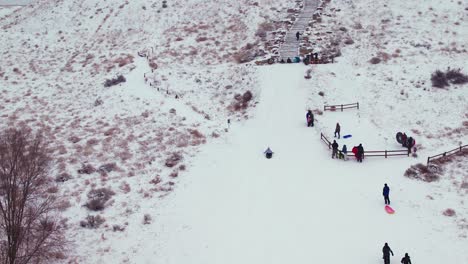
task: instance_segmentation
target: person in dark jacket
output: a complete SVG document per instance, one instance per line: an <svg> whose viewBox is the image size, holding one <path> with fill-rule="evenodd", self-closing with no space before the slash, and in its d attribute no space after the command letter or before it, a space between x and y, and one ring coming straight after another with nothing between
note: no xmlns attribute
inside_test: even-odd
<svg viewBox="0 0 468 264"><path fill-rule="evenodd" d="M264 153L266 158L268 159L272 158L273 153L271 149L268 147L265 151Z"/></svg>
<svg viewBox="0 0 468 264"><path fill-rule="evenodd" d="M364 150L362 144L358 144L360 145L357 148L357 155L356 153L357 160L358 162L362 162L362 160L364 156Z"/></svg>
<svg viewBox="0 0 468 264"><path fill-rule="evenodd" d="M341 128L338 122L336 125L336 126L334 134L335 134L334 137L336 137L338 133L338 139L340 138L340 132Z"/></svg>
<svg viewBox="0 0 468 264"><path fill-rule="evenodd" d="M401 263L404 264L412 264L409 256L408 253L405 253L405 255L403 259L402 257Z"/></svg>
<svg viewBox="0 0 468 264"><path fill-rule="evenodd" d="M338 144L334 139L332 146L332 160L335 157L339 158L338 157L337 155L338 151Z"/></svg>
<svg viewBox="0 0 468 264"><path fill-rule="evenodd" d="M296 38L298 42L300 37L300 33L298 30L296 33Z"/></svg>
<svg viewBox="0 0 468 264"><path fill-rule="evenodd" d="M343 145L340 155L340 160L341 158L346 161L348 159L347 156L347 149L346 145Z"/></svg>
<svg viewBox="0 0 468 264"><path fill-rule="evenodd" d="M401 141L403 147L406 147L407 143L407 137L406 133L403 133L401 139L402 143Z"/></svg>
<svg viewBox="0 0 468 264"><path fill-rule="evenodd" d="M407 140L407 142L408 154L412 153L411 152L411 149L414 143L414 139L411 137L410 136Z"/></svg>
<svg viewBox="0 0 468 264"><path fill-rule="evenodd" d="M383 192L384 200L386 205L390 205L389 195L390 189L386 183L385 183L383 188Z"/></svg>
<svg viewBox="0 0 468 264"><path fill-rule="evenodd" d="M388 245L388 243L385 243L385 244L382 250L383 254L384 264L390 264L390 252L392 256L394 255L392 250L391 249Z"/></svg>
<svg viewBox="0 0 468 264"><path fill-rule="evenodd" d="M313 127L314 125L314 116L311 110L308 110L307 115L306 113L307 125L309 127Z"/></svg>

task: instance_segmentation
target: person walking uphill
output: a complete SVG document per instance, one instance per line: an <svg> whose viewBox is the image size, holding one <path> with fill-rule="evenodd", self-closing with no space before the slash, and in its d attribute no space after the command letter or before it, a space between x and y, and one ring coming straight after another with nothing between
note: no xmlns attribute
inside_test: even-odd
<svg viewBox="0 0 468 264"><path fill-rule="evenodd" d="M405 253L405 257L403 259L402 257L401 263L404 264L412 264L409 256L408 253Z"/></svg>
<svg viewBox="0 0 468 264"><path fill-rule="evenodd" d="M391 252L392 256L394 255L392 250L391 249L388 245L388 243L385 243L385 244L382 250L383 252L383 254L384 264L390 264L390 254Z"/></svg>
<svg viewBox="0 0 468 264"><path fill-rule="evenodd" d="M338 157L338 144L334 139L332 146L332 160L335 157L339 158Z"/></svg>
<svg viewBox="0 0 468 264"><path fill-rule="evenodd" d="M300 33L298 30L296 33L296 38L298 42L300 37Z"/></svg>
<svg viewBox="0 0 468 264"><path fill-rule="evenodd" d="M384 200L386 205L390 205L389 195L390 189L386 183L384 185L383 192Z"/></svg>
<svg viewBox="0 0 468 264"><path fill-rule="evenodd" d="M335 138L338 133L338 139L340 139L340 132L341 128L338 122L336 125L336 126L334 134L336 134L334 136Z"/></svg>

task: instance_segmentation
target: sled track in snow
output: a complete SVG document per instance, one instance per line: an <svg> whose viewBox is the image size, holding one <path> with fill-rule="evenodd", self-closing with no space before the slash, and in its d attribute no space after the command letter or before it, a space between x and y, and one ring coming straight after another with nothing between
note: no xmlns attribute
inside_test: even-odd
<svg viewBox="0 0 468 264"><path fill-rule="evenodd" d="M299 55L299 51L300 41L297 41L296 36L296 32L300 32L302 34L305 30L314 13L317 9L319 5L320 0L304 0L304 5L299 15L293 25L285 35L284 42L281 46L279 50L280 58L286 59L295 57Z"/></svg>

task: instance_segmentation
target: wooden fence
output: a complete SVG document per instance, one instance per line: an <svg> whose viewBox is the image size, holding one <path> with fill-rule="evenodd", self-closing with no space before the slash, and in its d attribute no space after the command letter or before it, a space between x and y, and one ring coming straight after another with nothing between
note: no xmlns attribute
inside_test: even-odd
<svg viewBox="0 0 468 264"><path fill-rule="evenodd" d="M427 164L428 166L432 159L433 160L443 157L449 156L457 153L462 151L463 148L468 147L468 145L460 145L460 147L450 150L434 156L431 156L427 158Z"/></svg>
<svg viewBox="0 0 468 264"><path fill-rule="evenodd" d="M350 104L332 105L324 105L324 111L328 110L331 111L335 111L339 109L342 111L345 109L350 109L355 108L359 109L359 102Z"/></svg>
<svg viewBox="0 0 468 264"><path fill-rule="evenodd" d="M406 149L401 149L403 150L392 150L372 151L364 151L364 157L379 157L379 156L387 158L393 156L409 156L410 152ZM321 133L321 141L323 141L329 148L330 149L332 148L332 144L328 138L326 138L326 136ZM350 155L352 149L348 149L348 155ZM339 154L341 154L341 150L338 150Z"/></svg>
<svg viewBox="0 0 468 264"><path fill-rule="evenodd" d="M332 143L322 134L324 133L321 133L321 139L329 148L330 150L331 148Z"/></svg>

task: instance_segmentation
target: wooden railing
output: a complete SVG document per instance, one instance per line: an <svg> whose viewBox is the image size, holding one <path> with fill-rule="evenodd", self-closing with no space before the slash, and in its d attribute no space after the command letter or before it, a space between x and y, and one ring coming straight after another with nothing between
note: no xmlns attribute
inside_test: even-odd
<svg viewBox="0 0 468 264"><path fill-rule="evenodd" d="M342 111L345 109L350 109L355 108L359 109L359 102L355 103L348 104L332 105L324 105L324 111L328 110L331 111L335 111L339 109Z"/></svg>
<svg viewBox="0 0 468 264"><path fill-rule="evenodd" d="M324 136L322 132L321 135L321 139L329 148L330 150L331 148L332 143L325 137L325 134Z"/></svg>
<svg viewBox="0 0 468 264"><path fill-rule="evenodd" d="M374 151L364 151L365 157L376 157L381 156L386 158L392 156L409 156L410 152L408 150L405 149L401 150L392 150Z"/></svg>
<svg viewBox="0 0 468 264"><path fill-rule="evenodd" d="M406 149L401 149L403 150L392 150L372 151L364 151L364 157L379 157L379 156L387 158L393 156L409 156L410 152ZM322 133L321 134L321 141L323 141L328 147L330 149L332 148L332 144L328 138ZM348 149L348 155L352 155L351 149ZM341 150L338 150L338 153L341 154Z"/></svg>
<svg viewBox="0 0 468 264"><path fill-rule="evenodd" d="M427 160L427 166L433 160L443 157L449 156L457 153L462 151L463 148L468 147L468 145L460 145L459 147L442 153L437 155L428 157Z"/></svg>

